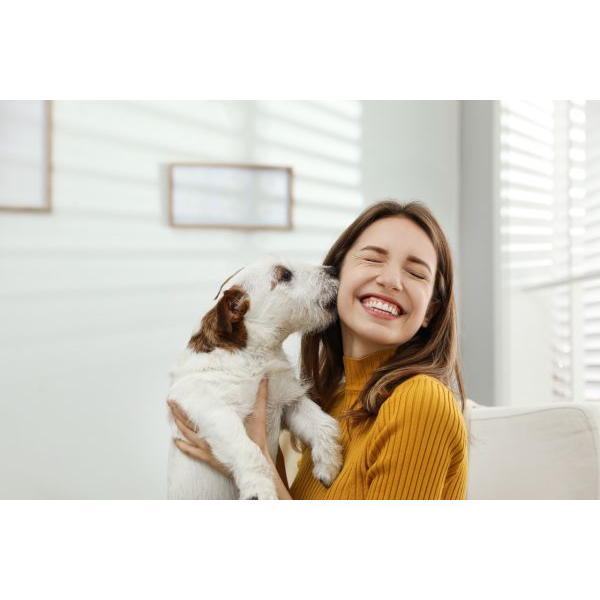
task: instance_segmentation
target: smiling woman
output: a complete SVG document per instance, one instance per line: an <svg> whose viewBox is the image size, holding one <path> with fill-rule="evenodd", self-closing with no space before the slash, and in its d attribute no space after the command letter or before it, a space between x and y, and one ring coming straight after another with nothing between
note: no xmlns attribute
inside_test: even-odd
<svg viewBox="0 0 600 600"><path fill-rule="evenodd" d="M302 336L301 372L312 384L311 393L314 399L342 425L344 465L333 485L327 490L312 478L310 456L305 450L290 492L293 499L465 499L468 466L466 426L451 386L455 382L464 407L465 395L459 360L451 252L443 230L427 206L421 202L401 203L386 201L371 205L342 233L323 262L339 270L338 320L323 332Z"/></svg>

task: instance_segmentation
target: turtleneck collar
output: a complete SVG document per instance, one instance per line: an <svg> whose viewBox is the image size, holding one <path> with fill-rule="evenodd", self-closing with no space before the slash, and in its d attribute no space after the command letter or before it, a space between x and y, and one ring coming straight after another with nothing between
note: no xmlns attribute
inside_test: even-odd
<svg viewBox="0 0 600 600"><path fill-rule="evenodd" d="M345 391L360 391L364 386L375 370L395 353L398 348L388 348L377 351L359 359L343 356L344 369L346 380Z"/></svg>

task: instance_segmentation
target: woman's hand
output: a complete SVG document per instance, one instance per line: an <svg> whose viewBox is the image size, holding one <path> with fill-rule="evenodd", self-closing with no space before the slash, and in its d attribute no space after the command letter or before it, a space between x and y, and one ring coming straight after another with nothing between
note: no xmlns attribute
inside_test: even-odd
<svg viewBox="0 0 600 600"><path fill-rule="evenodd" d="M202 461L219 471L226 476L232 476L227 467L217 460L213 455L209 444L198 435L195 425L189 420L186 414L173 400L166 399L170 407L176 424L179 430L186 440L174 438L174 442L177 447L186 454L191 457Z"/></svg>
<svg viewBox="0 0 600 600"><path fill-rule="evenodd" d="M174 439L175 444L178 448L188 455L204 462L228 476L232 475L230 471L214 457L209 444L199 436L194 424L188 418L184 411L173 401L168 399L167 402L171 409L176 425L186 440ZM266 425L266 408L268 393L268 385L266 377L260 381L254 411L247 418L245 422L246 431L249 437L261 450L268 457Z"/></svg>

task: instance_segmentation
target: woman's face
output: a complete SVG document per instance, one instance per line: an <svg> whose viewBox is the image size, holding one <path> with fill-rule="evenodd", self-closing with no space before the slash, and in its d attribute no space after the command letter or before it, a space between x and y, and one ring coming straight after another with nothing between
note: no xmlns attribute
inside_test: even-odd
<svg viewBox="0 0 600 600"><path fill-rule="evenodd" d="M359 358L381 349L398 346L410 340L421 326L427 326L428 320L434 314L426 314L433 293L437 263L435 249L427 234L408 217L387 217L377 221L365 229L348 251L342 263L337 304L341 328L344 356Z"/></svg>

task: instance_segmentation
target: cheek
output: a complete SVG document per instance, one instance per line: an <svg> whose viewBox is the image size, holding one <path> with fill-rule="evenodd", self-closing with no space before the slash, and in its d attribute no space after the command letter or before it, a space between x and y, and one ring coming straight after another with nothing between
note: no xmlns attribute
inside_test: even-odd
<svg viewBox="0 0 600 600"><path fill-rule="evenodd" d="M413 308L413 313L419 317L423 317L427 311L431 297L431 292L428 288L420 287L416 287L412 289L411 297Z"/></svg>
<svg viewBox="0 0 600 600"><path fill-rule="evenodd" d="M357 289L351 284L351 280L348 278L340 278L340 282L337 299L337 309L339 317L342 322L346 320L350 315L353 308L354 297Z"/></svg>
<svg viewBox="0 0 600 600"><path fill-rule="evenodd" d="M431 299L431 295L428 290L426 291L421 291L418 296L418 312L424 315Z"/></svg>
<svg viewBox="0 0 600 600"><path fill-rule="evenodd" d="M340 281L340 284L338 290L337 299L337 303L338 307L343 307L347 305L351 299L351 294L348 289L344 281Z"/></svg>

